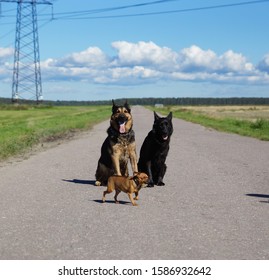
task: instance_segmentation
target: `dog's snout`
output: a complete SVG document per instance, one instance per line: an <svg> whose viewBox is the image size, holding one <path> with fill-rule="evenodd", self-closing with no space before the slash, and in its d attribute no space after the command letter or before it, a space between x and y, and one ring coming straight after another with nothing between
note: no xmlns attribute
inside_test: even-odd
<svg viewBox="0 0 269 280"><path fill-rule="evenodd" d="M127 119L125 115L124 114L120 114L118 117L118 121L119 123L123 123L127 121Z"/></svg>
<svg viewBox="0 0 269 280"><path fill-rule="evenodd" d="M146 177L144 177L144 183L147 184L149 183L149 179L148 176Z"/></svg>

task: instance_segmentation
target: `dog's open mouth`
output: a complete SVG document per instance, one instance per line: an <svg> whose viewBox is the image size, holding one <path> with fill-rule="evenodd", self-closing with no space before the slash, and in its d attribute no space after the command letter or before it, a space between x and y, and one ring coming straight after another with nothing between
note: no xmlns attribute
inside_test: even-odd
<svg viewBox="0 0 269 280"><path fill-rule="evenodd" d="M125 115L121 114L118 118L117 120L119 133L124 134L122 133L126 133L126 124L128 120L128 119Z"/></svg>
<svg viewBox="0 0 269 280"><path fill-rule="evenodd" d="M122 133L126 133L126 129L125 126L126 122L119 122L119 132Z"/></svg>
<svg viewBox="0 0 269 280"><path fill-rule="evenodd" d="M162 137L165 142L168 138L168 135L163 135Z"/></svg>

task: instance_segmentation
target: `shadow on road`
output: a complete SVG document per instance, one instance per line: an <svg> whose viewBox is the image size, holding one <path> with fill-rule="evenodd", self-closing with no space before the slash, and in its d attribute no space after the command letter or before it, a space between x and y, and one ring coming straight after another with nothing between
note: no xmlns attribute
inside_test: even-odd
<svg viewBox="0 0 269 280"><path fill-rule="evenodd" d="M95 185L95 180L89 180L73 179L70 180L66 179L62 179L62 181L69 182L77 184L93 185Z"/></svg>
<svg viewBox="0 0 269 280"><path fill-rule="evenodd" d="M104 202L100 199L101 200L92 200L97 203L104 204L108 203L111 204L116 204L114 200L106 200L105 203L102 203ZM130 202L126 201L119 201L119 205L120 204L126 205L124 204L128 205L126 204L132 204Z"/></svg>
<svg viewBox="0 0 269 280"><path fill-rule="evenodd" d="M254 197L263 198L268 198L269 199L269 195L265 194L246 194L246 196ZM269 203L269 200L267 201L259 201L262 203Z"/></svg>

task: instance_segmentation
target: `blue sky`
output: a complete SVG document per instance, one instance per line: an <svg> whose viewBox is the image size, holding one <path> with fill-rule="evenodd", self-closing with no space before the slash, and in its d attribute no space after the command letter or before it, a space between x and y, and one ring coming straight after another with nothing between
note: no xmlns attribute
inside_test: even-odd
<svg viewBox="0 0 269 280"><path fill-rule="evenodd" d="M57 0L53 1L54 20L51 20L52 10L50 5L38 5L39 38L44 99L55 100L105 100L114 98L149 97L269 97L269 38L268 34L269 18L269 1L219 0L170 0L165 1L149 0L89 0ZM1 3L0 30L0 97L11 97L11 87L15 33L16 3Z"/></svg>

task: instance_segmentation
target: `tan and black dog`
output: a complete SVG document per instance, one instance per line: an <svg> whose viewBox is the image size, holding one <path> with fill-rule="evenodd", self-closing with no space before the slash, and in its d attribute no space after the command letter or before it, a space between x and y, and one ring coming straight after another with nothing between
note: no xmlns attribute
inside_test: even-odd
<svg viewBox="0 0 269 280"><path fill-rule="evenodd" d="M137 163L137 159L135 139L135 135L133 129L133 121L130 108L127 102L122 106L115 105L114 100L112 100L113 105L112 108L112 113L110 121L110 126L107 131L108 135L103 144L101 148L101 155L98 164L95 176L96 180L95 185L99 186L102 185L106 185L108 178L112 175L117 175L128 176L128 163L130 159L130 161L133 173L138 171Z"/></svg>
<svg viewBox="0 0 269 280"><path fill-rule="evenodd" d="M103 194L103 202L105 202L105 195L114 191L116 192L114 197L115 201L115 203L120 203L117 199L118 194L122 191L128 194L130 200L133 206L137 206L137 203L133 200L138 200L138 194L140 190L143 185L148 183L148 175L144 173L136 172L135 172L133 177L129 177L113 175L114 176L109 177L107 185L107 189ZM135 195L135 197L132 196L133 192Z"/></svg>

